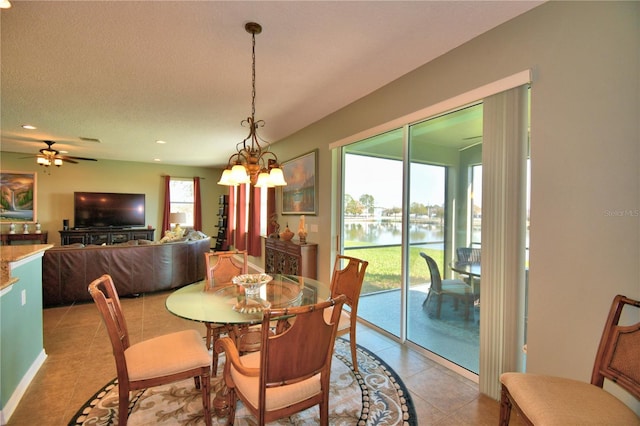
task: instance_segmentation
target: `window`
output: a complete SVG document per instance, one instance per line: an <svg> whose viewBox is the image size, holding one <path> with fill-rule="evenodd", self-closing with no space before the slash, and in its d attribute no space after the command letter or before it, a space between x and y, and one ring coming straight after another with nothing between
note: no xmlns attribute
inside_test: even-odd
<svg viewBox="0 0 640 426"><path fill-rule="evenodd" d="M182 225L194 227L194 184L192 179L170 178L170 213L184 212L186 216L186 222L181 224Z"/></svg>

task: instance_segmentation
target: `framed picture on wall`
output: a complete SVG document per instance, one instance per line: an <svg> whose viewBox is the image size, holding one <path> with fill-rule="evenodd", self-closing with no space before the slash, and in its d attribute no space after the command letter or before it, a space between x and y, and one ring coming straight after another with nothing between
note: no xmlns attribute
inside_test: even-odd
<svg viewBox="0 0 640 426"><path fill-rule="evenodd" d="M1 171L0 176L0 222L5 223L33 223L37 222L36 212L37 188L37 174L34 172L21 172Z"/></svg>
<svg viewBox="0 0 640 426"><path fill-rule="evenodd" d="M317 173L318 149L283 163L282 166L284 177L287 185L282 187L282 214L313 215L317 215Z"/></svg>

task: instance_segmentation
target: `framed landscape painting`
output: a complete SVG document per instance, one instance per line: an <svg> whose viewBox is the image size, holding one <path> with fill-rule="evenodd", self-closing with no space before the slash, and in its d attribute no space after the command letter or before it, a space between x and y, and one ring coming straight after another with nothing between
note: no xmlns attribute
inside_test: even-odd
<svg viewBox="0 0 640 426"><path fill-rule="evenodd" d="M37 183L35 171L30 173L4 171L0 173L0 222L5 223L33 223L37 222L36 213L36 198Z"/></svg>
<svg viewBox="0 0 640 426"><path fill-rule="evenodd" d="M282 214L317 215L317 165L318 149L308 153L283 163L282 166L284 177L287 185L282 187Z"/></svg>

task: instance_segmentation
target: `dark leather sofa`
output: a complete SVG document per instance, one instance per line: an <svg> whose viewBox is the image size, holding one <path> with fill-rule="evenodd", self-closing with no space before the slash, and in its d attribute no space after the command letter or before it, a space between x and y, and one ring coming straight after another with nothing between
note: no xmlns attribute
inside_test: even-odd
<svg viewBox="0 0 640 426"><path fill-rule="evenodd" d="M95 246L78 247L66 246L55 247L46 251L43 258L43 307L49 307L93 300L87 290L89 283L104 274L110 274L120 296L124 296L177 288L203 279L205 275L204 254L210 250L210 237L198 240L174 242L160 244Z"/></svg>

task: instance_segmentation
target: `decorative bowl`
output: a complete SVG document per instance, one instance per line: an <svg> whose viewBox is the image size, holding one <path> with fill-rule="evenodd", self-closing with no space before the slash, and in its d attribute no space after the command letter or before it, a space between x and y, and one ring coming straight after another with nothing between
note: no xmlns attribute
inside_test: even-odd
<svg viewBox="0 0 640 426"><path fill-rule="evenodd" d="M270 275L262 273L257 274L244 274L232 278L232 282L243 289L244 293L238 296L238 303L234 305L233 309L238 312L243 313L256 313L261 312L264 308L269 308L271 304L267 301L260 298L260 287L265 285L273 279Z"/></svg>
<svg viewBox="0 0 640 426"><path fill-rule="evenodd" d="M245 274L237 276L232 278L232 282L235 284L243 287L247 296L253 296L258 294L260 287L268 283L273 279L270 275L262 273L257 274Z"/></svg>

